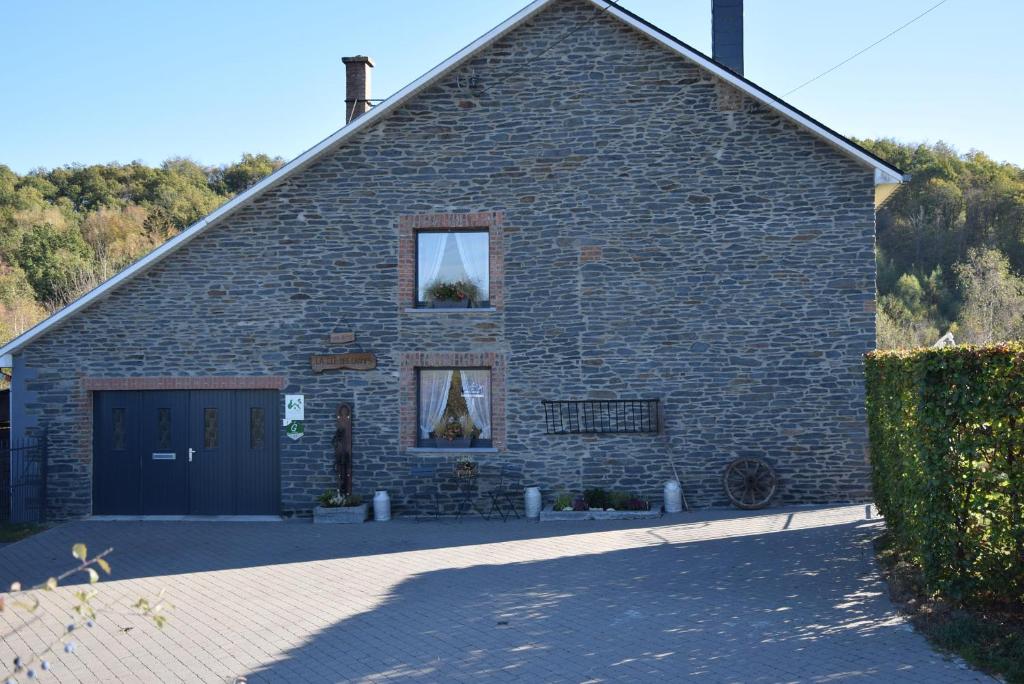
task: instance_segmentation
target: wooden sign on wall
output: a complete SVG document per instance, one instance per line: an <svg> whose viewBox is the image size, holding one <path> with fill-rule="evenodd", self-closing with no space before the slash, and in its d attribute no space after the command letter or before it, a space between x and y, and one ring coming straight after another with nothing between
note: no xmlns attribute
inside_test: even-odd
<svg viewBox="0 0 1024 684"><path fill-rule="evenodd" d="M377 363L375 355L369 352L352 353L327 355L311 355L311 365L314 373L320 373L326 370L371 370L376 368Z"/></svg>

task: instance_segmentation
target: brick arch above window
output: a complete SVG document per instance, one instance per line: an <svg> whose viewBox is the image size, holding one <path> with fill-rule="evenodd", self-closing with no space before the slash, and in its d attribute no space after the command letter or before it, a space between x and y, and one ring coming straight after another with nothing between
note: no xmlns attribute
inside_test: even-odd
<svg viewBox="0 0 1024 684"><path fill-rule="evenodd" d="M400 216L398 224L399 241L398 246L398 307L401 312L415 305L417 297L416 268L417 251L416 246L417 232L423 230L457 230L486 229L489 235L489 306L501 312L504 306L504 229L505 213L501 211L482 212L431 213Z"/></svg>
<svg viewBox="0 0 1024 684"><path fill-rule="evenodd" d="M400 355L399 396L400 405L399 412L400 448L405 449L416 447L418 424L417 371L421 369L440 368L489 368L491 372L491 430L493 447L499 451L504 451L507 443L506 402L506 388L507 366L505 354L493 352L405 352Z"/></svg>

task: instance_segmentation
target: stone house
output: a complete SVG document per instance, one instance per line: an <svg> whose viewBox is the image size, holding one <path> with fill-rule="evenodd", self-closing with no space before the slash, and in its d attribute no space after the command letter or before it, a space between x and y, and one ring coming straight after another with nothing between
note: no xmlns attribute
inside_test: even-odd
<svg viewBox="0 0 1024 684"><path fill-rule="evenodd" d="M417 495L452 488L413 475L423 466L471 457L484 466L511 465L550 495L599 485L655 495L677 471L691 505L723 504L722 468L739 455L763 458L779 473L778 502L857 500L869 495L861 356L875 345L875 207L903 181L902 172L742 77L742 9L739 0L716 0L713 59L606 0L538 0L376 107L370 107L370 59L348 58L347 122L343 128L93 291L0 349L0 366L13 367L12 415L14 436L44 435L48 445L48 510L54 518L101 514L304 514L335 480L333 441L339 405L351 406L354 491L388 489L397 508L416 509ZM304 401L302 421L284 399Z"/></svg>

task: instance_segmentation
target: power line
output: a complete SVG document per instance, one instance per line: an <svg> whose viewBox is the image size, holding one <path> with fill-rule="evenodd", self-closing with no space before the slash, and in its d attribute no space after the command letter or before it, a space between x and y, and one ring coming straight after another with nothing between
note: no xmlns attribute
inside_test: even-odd
<svg viewBox="0 0 1024 684"><path fill-rule="evenodd" d="M791 90L785 93L782 97L786 97L839 68L883 42L894 35L917 21L947 2L949 0L940 0L940 1L912 19L866 47L825 71L808 80Z"/></svg>

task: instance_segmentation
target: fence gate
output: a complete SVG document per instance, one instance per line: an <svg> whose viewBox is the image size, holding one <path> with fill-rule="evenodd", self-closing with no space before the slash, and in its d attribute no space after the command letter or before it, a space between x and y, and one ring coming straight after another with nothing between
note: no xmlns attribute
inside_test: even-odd
<svg viewBox="0 0 1024 684"><path fill-rule="evenodd" d="M0 520L14 523L35 522L43 522L45 515L46 453L46 434L38 438L0 442Z"/></svg>

